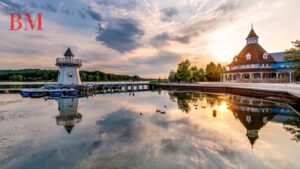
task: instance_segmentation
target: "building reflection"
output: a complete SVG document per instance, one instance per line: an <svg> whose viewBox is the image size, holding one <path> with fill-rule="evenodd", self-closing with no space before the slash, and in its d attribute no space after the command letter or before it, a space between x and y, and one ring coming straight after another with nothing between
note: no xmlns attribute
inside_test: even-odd
<svg viewBox="0 0 300 169"><path fill-rule="evenodd" d="M212 108L212 111L209 112L213 118L218 118L218 114L227 111L225 110L230 110L233 114L236 119L239 120L246 130L245 136L247 137L252 147L259 138L259 131L269 122L275 123L279 123L283 125L283 129L293 135L292 141L300 142L300 118L299 113L294 110L287 104L251 97L247 97L243 96L227 94L228 95L194 92L186 92L170 91L169 94L171 100L177 103L179 109L183 112L187 113L191 111L191 108L194 104L196 111L205 111L206 107ZM202 109L196 109L199 105ZM201 101L206 100L203 102Z"/></svg>
<svg viewBox="0 0 300 169"><path fill-rule="evenodd" d="M60 112L58 116L56 116L56 121L57 125L64 126L67 132L70 134L72 130L77 123L81 122L82 118L82 116L78 111L79 102L79 98L60 98L58 99L57 100L58 104L58 108L59 112Z"/></svg>
<svg viewBox="0 0 300 169"><path fill-rule="evenodd" d="M229 105L229 109L233 112L234 116L241 122L246 129L246 135L250 142L252 147L255 143L255 142L259 137L259 131L266 125L268 121L279 123L283 123L294 116L294 111L286 105L274 102L262 100L260 99L248 97L233 95L229 95L228 98Z"/></svg>

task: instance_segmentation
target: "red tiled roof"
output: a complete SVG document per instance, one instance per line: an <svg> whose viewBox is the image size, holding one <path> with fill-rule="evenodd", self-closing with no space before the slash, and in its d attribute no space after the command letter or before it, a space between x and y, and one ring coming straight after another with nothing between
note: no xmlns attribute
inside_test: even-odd
<svg viewBox="0 0 300 169"><path fill-rule="evenodd" d="M267 59L264 59L263 56L266 52L258 43L254 43L252 44L247 44L243 49L238 55L234 57L233 61L228 66L242 65L249 64L258 64L273 63L275 62L272 56L269 53ZM246 55L249 53L251 55L251 59L249 60L247 60Z"/></svg>

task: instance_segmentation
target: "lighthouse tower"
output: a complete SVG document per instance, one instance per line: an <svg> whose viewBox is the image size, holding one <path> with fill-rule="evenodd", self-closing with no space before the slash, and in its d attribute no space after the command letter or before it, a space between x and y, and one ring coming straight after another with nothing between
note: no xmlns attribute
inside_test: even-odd
<svg viewBox="0 0 300 169"><path fill-rule="evenodd" d="M57 58L56 62L56 66L60 67L59 68L58 79L58 84L63 85L81 85L81 81L79 73L79 69L82 65L82 63L80 59L74 59L74 55L70 48L68 48L64 55L64 58Z"/></svg>

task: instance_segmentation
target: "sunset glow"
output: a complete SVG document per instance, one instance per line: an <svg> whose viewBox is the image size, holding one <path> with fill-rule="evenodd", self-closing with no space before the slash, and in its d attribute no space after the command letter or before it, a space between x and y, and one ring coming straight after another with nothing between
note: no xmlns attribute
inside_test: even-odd
<svg viewBox="0 0 300 169"><path fill-rule="evenodd" d="M190 59L193 64L203 68L209 61L219 62L226 66L245 44L245 39L252 23L260 38L260 42L269 53L283 51L291 47L291 41L298 39L300 26L296 16L300 13L298 9L300 2L296 0L252 0L248 1L236 0L216 0L212 1L204 0L169 0L163 1L155 0L149 1L145 0L141 1L136 0L122 1L113 0L105 2L101 0L69 0L63 1L55 0L46 2L34 0L27 1L16 0L9 4L6 0L0 0L1 8L0 40L2 61L1 69L40 68L48 68L55 69L53 64L56 57L60 57L67 47L72 47L78 58L82 59L85 66L81 69L88 70L98 70L106 72L135 75L139 75L143 77L166 77L170 69L175 69L178 63L184 59ZM39 12L43 13L43 30L38 32L16 31L9 31L9 10L20 12L31 11L35 14ZM125 35L122 39L114 37L115 33ZM292 25L287 29L287 25Z"/></svg>

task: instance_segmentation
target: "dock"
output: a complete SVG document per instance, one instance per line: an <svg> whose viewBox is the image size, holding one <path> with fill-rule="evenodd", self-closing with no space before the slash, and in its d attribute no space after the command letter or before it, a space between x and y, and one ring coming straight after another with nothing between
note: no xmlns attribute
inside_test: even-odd
<svg viewBox="0 0 300 169"><path fill-rule="evenodd" d="M154 89L152 84L151 83L147 81L142 81L144 82L97 82L95 83L91 82L87 82L82 85L75 87L80 91L81 95L101 94L110 93L116 93L129 92L133 92L148 91Z"/></svg>
<svg viewBox="0 0 300 169"><path fill-rule="evenodd" d="M147 81L142 81L140 82L86 82L81 85L75 86L74 87L79 90L79 94L81 95L85 95L102 94L107 93L134 92L138 92L152 90L154 85ZM1 94L20 93L20 91L24 88L0 88L0 92ZM50 89L50 87L54 87L57 85L53 83L47 85ZM65 86L61 85L60 87L64 87L68 88L71 86Z"/></svg>

